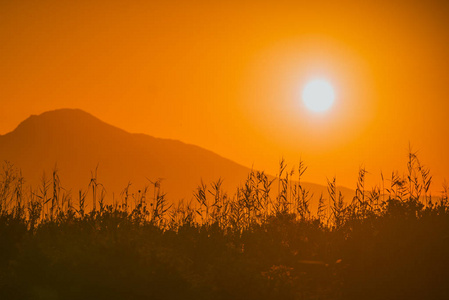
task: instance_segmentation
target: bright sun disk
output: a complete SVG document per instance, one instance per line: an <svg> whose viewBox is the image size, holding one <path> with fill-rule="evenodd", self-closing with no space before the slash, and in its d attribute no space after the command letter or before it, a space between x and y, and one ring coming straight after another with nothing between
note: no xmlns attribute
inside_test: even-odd
<svg viewBox="0 0 449 300"><path fill-rule="evenodd" d="M306 84L302 92L302 98L305 105L309 110L316 112L323 112L327 110L332 106L335 99L335 95L334 90L332 86L328 81L321 79L317 79L311 81Z"/></svg>

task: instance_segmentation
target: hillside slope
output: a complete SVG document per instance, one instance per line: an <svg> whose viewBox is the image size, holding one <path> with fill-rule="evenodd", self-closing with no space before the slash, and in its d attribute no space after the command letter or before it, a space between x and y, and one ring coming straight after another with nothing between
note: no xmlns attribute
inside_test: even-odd
<svg viewBox="0 0 449 300"><path fill-rule="evenodd" d="M37 187L45 170L48 178L56 164L61 180L62 186L71 189L75 194L80 189L85 190L89 184L91 173L98 167L98 181L105 186L108 198L117 197L130 181L135 191L142 188L152 180L163 178L162 187L170 200L191 199L193 192L202 179L207 184L222 177L224 189L231 192L247 177L250 169L205 149L173 140L156 138L143 134L132 134L108 124L81 110L75 109L62 109L43 113L37 116L33 115L24 121L13 131L0 137L0 159L9 161L21 169L27 183ZM316 195L326 192L326 187L316 184L304 183ZM352 190L341 188L343 193L347 198L352 196Z"/></svg>

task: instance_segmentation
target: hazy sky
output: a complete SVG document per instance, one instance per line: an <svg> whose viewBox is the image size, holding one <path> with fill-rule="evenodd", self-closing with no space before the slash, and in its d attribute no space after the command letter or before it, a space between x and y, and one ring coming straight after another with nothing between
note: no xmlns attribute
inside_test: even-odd
<svg viewBox="0 0 449 300"><path fill-rule="evenodd" d="M409 142L417 150L423 163L430 167L435 178L434 190L439 190L443 177L449 178L449 101L447 94L449 79L449 5L446 1L374 1L370 4L358 1L107 1L0 1L0 135L9 132L29 115L64 107L83 109L109 123L130 131L179 140L204 147L242 164L275 173L279 158L283 156L291 163L296 163L301 156L310 167L305 179L321 183L336 174L338 184L354 186L359 166L363 165L372 173L371 178L378 180L381 169L386 174L405 167ZM301 89L308 80L316 77L327 78L335 88L337 97L333 108L325 114L317 115L305 110L300 97Z"/></svg>

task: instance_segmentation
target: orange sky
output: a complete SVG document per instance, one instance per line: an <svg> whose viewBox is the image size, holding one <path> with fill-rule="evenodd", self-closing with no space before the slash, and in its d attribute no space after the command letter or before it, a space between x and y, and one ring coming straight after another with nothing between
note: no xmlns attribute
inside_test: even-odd
<svg viewBox="0 0 449 300"><path fill-rule="evenodd" d="M204 147L242 164L275 173L279 158L283 156L291 163L296 163L301 156L309 166L306 180L325 184L325 178L336 175L338 184L354 187L359 165L364 165L377 181L381 169L386 173L405 167L409 142L417 150L423 163L430 167L435 178L434 191L439 191L443 178L449 178L449 102L446 96L449 79L449 34L449 4L442 1L425 1L413 4L409 1L373 1L372 5L357 1L215 1L1 1L0 7L0 134L10 132L27 116L58 108L80 108L111 124L132 132L142 132L158 137L177 139ZM321 117L304 110L299 95L307 78L326 77L336 87L337 99L333 109Z"/></svg>

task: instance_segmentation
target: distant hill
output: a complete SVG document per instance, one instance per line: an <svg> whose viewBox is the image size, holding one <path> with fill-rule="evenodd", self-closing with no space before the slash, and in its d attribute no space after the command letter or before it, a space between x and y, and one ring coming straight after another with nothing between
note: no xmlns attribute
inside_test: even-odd
<svg viewBox="0 0 449 300"><path fill-rule="evenodd" d="M39 183L44 170L49 178L56 164L63 187L69 188L75 193L80 189L86 190L90 180L91 173L98 166L98 181L105 186L108 198L111 199L113 194L117 197L130 181L134 190L142 189L151 180L163 178L162 188L167 194L168 199L174 201L181 199L190 200L195 189L201 181L209 183L221 177L224 181L223 186L226 191L234 192L237 186L244 181L250 171L250 169L200 147L173 140L156 138L143 134L133 134L108 124L81 110L75 109L61 109L43 113L37 116L33 115L24 121L13 131L0 137L0 159L9 161L21 169L23 175L29 184L35 186ZM326 186L309 183L303 184L318 196L321 192L326 196ZM339 188L348 200L352 196L354 191L344 188Z"/></svg>

